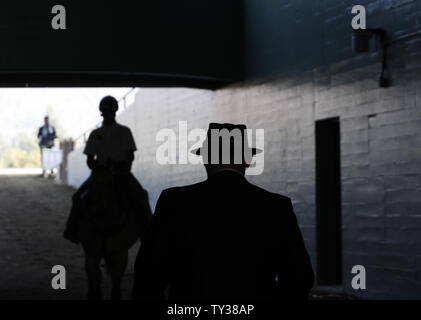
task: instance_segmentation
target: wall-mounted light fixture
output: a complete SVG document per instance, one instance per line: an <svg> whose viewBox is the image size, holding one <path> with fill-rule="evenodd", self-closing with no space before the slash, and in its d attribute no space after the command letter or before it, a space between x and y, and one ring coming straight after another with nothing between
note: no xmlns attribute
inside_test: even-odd
<svg viewBox="0 0 421 320"><path fill-rule="evenodd" d="M378 79L379 86L383 88L389 87L390 83L387 73L387 52L388 44L386 36L386 32L382 29L377 28L375 29L360 29L354 30L353 37L353 50L359 53L366 52L370 52L370 41L373 36L377 36L380 40L382 53L382 61L381 72Z"/></svg>

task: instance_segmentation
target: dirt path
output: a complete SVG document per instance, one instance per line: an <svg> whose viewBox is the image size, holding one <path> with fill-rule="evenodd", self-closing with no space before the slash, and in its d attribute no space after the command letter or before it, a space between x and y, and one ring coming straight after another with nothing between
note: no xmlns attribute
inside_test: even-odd
<svg viewBox="0 0 421 320"><path fill-rule="evenodd" d="M35 176L0 176L0 299L84 299L86 295L86 279L83 265L84 261L82 248L69 242L62 238L62 234L71 203L71 196L75 190L67 186L57 185L54 181ZM66 269L67 290L54 290L51 286L52 277L51 270L54 265L63 265ZM123 285L123 298L130 298L131 282L133 276L133 263L138 248L137 244L130 252L130 261ZM105 275L105 269L103 265L104 283L104 297L109 297L109 283Z"/></svg>

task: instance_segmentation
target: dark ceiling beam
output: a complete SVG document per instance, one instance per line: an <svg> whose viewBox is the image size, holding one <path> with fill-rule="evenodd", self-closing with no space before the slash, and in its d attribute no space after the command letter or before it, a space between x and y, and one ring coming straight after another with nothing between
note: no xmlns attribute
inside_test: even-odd
<svg viewBox="0 0 421 320"><path fill-rule="evenodd" d="M191 77L183 75L144 74L140 73L90 73L70 73L66 72L58 73L0 73L0 87L183 87L216 90L236 81L233 79L224 79L200 77Z"/></svg>
<svg viewBox="0 0 421 320"><path fill-rule="evenodd" d="M52 0L1 0L0 5L0 86L7 87L27 86L36 87L117 86L172 87L177 86L214 89L243 79L244 63L244 45L243 0L122 0L110 2L99 0L80 1L63 0L59 2L66 10L66 29L54 30L51 23L54 15L51 11L56 2Z"/></svg>

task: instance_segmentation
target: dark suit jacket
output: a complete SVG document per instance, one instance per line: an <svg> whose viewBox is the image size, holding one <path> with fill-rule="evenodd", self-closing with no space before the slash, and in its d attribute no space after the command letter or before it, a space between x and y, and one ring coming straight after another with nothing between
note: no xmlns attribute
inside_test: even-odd
<svg viewBox="0 0 421 320"><path fill-rule="evenodd" d="M53 126L49 126L51 127L51 132L48 133L48 135L43 137L42 135L42 131L44 127L45 126L41 126L38 131L38 133L37 137L40 138L39 144L43 147L48 147L48 148L52 147L54 143L54 139L57 138L55 129Z"/></svg>
<svg viewBox="0 0 421 320"><path fill-rule="evenodd" d="M241 174L231 171L221 171L202 183L164 190L159 198L149 231L139 251L135 266L134 298L157 300L164 298L166 287L169 300L248 299L299 298L306 298L313 284L314 276L309 257L289 198L269 192L249 183Z"/></svg>

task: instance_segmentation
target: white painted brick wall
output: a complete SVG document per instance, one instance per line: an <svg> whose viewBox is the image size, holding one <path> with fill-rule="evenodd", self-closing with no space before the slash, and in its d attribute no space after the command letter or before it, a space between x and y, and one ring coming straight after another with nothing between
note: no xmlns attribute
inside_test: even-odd
<svg viewBox="0 0 421 320"><path fill-rule="evenodd" d="M156 149L162 143L156 141L156 134L160 129L167 128L178 130L178 121L187 121L189 130L196 128L206 129L210 121L244 123L251 129L265 129L265 169L262 175L247 177L251 181L271 191L287 195L292 198L301 228L315 267L315 144L314 133L316 120L337 116L341 117L341 143L344 288L348 293L368 298L421 298L421 111L420 107L421 83L421 72L404 69L394 70L394 86L387 89L379 88L373 74L380 69L377 64L344 72L335 71L340 67L320 68L294 78L281 79L263 84L241 84L215 91L176 88L164 89L139 89L134 104L118 117L118 121L131 127L139 150L132 170L149 193L153 208L162 190L173 186L190 184L206 178L204 168L199 165L159 165L155 157ZM354 291L350 285L352 276L351 269L356 263L367 267L367 291ZM73 156L69 162L72 171Z"/></svg>

